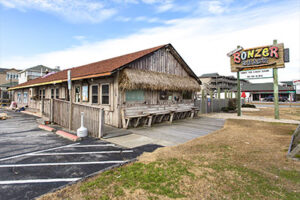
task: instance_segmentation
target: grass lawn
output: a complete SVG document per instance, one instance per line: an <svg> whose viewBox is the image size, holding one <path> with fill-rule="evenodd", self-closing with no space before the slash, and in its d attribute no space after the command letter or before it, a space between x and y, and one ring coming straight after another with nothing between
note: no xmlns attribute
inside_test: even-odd
<svg viewBox="0 0 300 200"><path fill-rule="evenodd" d="M300 162L287 159L286 155L292 133L296 129L296 125L231 119L227 120L224 128L206 136L198 138L184 144L172 147L161 148L152 153L143 154L137 162L115 169L107 171L85 181L70 186L51 194L44 195L40 200L71 199L148 199L172 199L176 198L183 199L293 199L300 199Z"/></svg>
<svg viewBox="0 0 300 200"><path fill-rule="evenodd" d="M300 120L300 107L286 107L282 108L282 106L279 110L280 115L280 119L285 119ZM260 111L250 112L244 111L241 113L245 115L256 116L261 116L270 118L274 118L274 108L270 107L266 107L268 108L260 108L259 107Z"/></svg>

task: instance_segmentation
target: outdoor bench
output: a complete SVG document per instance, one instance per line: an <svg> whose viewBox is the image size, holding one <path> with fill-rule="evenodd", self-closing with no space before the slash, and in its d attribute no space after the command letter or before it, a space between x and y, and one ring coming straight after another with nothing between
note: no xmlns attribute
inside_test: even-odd
<svg viewBox="0 0 300 200"><path fill-rule="evenodd" d="M164 119L169 121L171 124L173 120L178 119L182 119L190 116L192 119L199 110L198 108L185 105L166 105L164 106L155 106L151 107L147 106L135 107L131 107L123 108L122 111L122 118L123 128L128 128L130 124L133 120L136 120L132 123L133 127L137 127L138 125L142 124L146 125L150 127L153 123L159 123L163 121Z"/></svg>

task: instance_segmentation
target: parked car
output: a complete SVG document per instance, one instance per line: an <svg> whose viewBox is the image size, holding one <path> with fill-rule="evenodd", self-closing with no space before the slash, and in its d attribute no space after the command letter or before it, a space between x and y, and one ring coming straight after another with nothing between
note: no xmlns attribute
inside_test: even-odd
<svg viewBox="0 0 300 200"><path fill-rule="evenodd" d="M273 96L269 96L263 99L266 101L270 101L271 103L274 99L274 97Z"/></svg>
<svg viewBox="0 0 300 200"><path fill-rule="evenodd" d="M279 99L279 101L284 102L288 101L288 97L284 97L280 96Z"/></svg>

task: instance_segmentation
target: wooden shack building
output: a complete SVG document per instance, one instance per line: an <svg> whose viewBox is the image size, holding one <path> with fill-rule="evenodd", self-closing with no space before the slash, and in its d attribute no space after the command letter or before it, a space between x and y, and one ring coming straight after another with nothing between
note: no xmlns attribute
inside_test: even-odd
<svg viewBox="0 0 300 200"><path fill-rule="evenodd" d="M131 126L148 125L165 120L171 121L175 118L193 117L196 111L194 107L194 93L200 90L201 81L181 57L171 44L167 44L156 47L136 52L89 64L77 67L71 68L72 92L72 98L73 112L76 119L73 120L73 130L78 127L80 115L79 111L86 110L85 114L87 123L97 120L98 115L92 116L92 111L87 111L86 108L97 109L103 108L105 113L105 124L126 128ZM29 81L10 89L15 91L14 99L17 103L19 107L24 106L28 106L28 108L47 113L45 106L49 100L55 101L54 112L52 117L53 121L62 125L67 126L67 115L69 107L69 92L67 82L67 73L68 69L54 73ZM76 106L84 106L84 109L75 109Z"/></svg>

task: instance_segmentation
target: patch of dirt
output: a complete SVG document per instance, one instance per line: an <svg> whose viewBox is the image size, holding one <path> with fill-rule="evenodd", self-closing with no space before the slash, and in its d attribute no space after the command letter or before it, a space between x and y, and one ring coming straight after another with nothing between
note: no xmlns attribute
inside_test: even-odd
<svg viewBox="0 0 300 200"><path fill-rule="evenodd" d="M287 119L296 120L300 120L300 107L283 107L285 108L280 108L279 111L280 115L280 119ZM242 113L245 115L254 116L258 116L270 118L274 118L274 108L270 107L265 107L267 108L260 108L259 107L260 111L253 112L245 111Z"/></svg>

